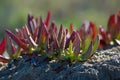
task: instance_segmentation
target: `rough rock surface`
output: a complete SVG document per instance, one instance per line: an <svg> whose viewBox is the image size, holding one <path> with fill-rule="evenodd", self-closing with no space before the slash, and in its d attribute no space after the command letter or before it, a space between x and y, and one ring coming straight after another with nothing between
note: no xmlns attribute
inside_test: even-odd
<svg viewBox="0 0 120 80"><path fill-rule="evenodd" d="M114 47L114 48L97 52L97 54L92 57L92 59L86 62L77 62L72 64L68 64L68 62L59 62L54 60L52 61L46 60L45 57L39 57L38 60L38 64L40 64L36 67L32 65L31 64L29 60L27 61L26 61L23 59L18 60L14 65L10 65L13 67L7 67L0 71L0 80L120 80L120 47Z"/></svg>

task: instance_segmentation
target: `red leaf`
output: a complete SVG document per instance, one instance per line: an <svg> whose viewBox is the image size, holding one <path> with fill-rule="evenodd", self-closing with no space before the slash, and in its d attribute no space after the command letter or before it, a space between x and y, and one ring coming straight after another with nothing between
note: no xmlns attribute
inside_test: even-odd
<svg viewBox="0 0 120 80"><path fill-rule="evenodd" d="M0 44L0 55L2 55L5 50L6 46L6 38L3 38L2 42Z"/></svg>
<svg viewBox="0 0 120 80"><path fill-rule="evenodd" d="M41 18L40 21L41 24L39 28L38 37L38 44L40 47L41 43L47 43L49 39L48 28L46 28L46 26L43 22Z"/></svg>
<svg viewBox="0 0 120 80"><path fill-rule="evenodd" d="M47 27L48 27L50 21L50 17L51 15L49 10L45 21L46 28Z"/></svg>
<svg viewBox="0 0 120 80"><path fill-rule="evenodd" d="M39 27L37 26L33 35L34 36L32 36L34 41L36 41L39 29Z"/></svg>
<svg viewBox="0 0 120 80"><path fill-rule="evenodd" d="M67 32L63 31L63 35L62 40L60 46L61 49L64 49L66 45L66 33Z"/></svg>
<svg viewBox="0 0 120 80"><path fill-rule="evenodd" d="M69 45L70 41L72 41L73 42L75 38L76 32L74 31L73 30L72 34L71 34L69 39L67 39L66 43L66 47L65 47L66 49Z"/></svg>
<svg viewBox="0 0 120 80"><path fill-rule="evenodd" d="M31 36L31 35L26 25L24 27L23 25L24 34L26 34L27 39L30 45L33 46L37 46L37 45Z"/></svg>
<svg viewBox="0 0 120 80"><path fill-rule="evenodd" d="M70 22L70 34L72 34L73 30L74 32L73 26L72 22L71 24Z"/></svg>
<svg viewBox="0 0 120 80"><path fill-rule="evenodd" d="M115 14L113 14L109 17L108 24L108 29L111 27L115 27L116 25L116 21Z"/></svg>
<svg viewBox="0 0 120 80"><path fill-rule="evenodd" d="M109 17L107 29L110 34L111 34L113 38L115 38L117 33L116 30L117 32L117 26L116 28L117 23L115 14L113 14Z"/></svg>
<svg viewBox="0 0 120 80"><path fill-rule="evenodd" d="M94 23L90 22L90 27L92 30L92 41L96 41L95 40L98 34L98 31L96 25Z"/></svg>
<svg viewBox="0 0 120 80"><path fill-rule="evenodd" d="M52 36L55 29L55 24L56 23L52 22L49 29L49 32Z"/></svg>
<svg viewBox="0 0 120 80"><path fill-rule="evenodd" d="M78 33L76 33L76 36L74 41L73 42L73 49L75 53L75 54L79 54L80 52L80 37Z"/></svg>
<svg viewBox="0 0 120 80"><path fill-rule="evenodd" d="M6 31L5 29L6 33L10 36L8 37L11 37L18 45L19 46L22 48L26 50L28 49L28 46L25 44L17 37L10 31L6 29Z"/></svg>
<svg viewBox="0 0 120 80"><path fill-rule="evenodd" d="M33 31L29 33L32 35L33 35L35 31L35 30L38 25L35 18L31 20L33 21L29 22L31 23L31 31ZM29 28L28 27L28 29L29 29Z"/></svg>
<svg viewBox="0 0 120 80"><path fill-rule="evenodd" d="M30 12L28 15L28 28L32 34L32 29L33 25L32 27L32 21L34 18L34 17Z"/></svg>
<svg viewBox="0 0 120 80"><path fill-rule="evenodd" d="M38 33L37 40L37 44L40 44L40 39L42 31L42 24L43 20L42 22L42 17L40 17L40 25L38 27Z"/></svg>
<svg viewBox="0 0 120 80"><path fill-rule="evenodd" d="M16 34L19 38L20 39L24 42L23 39L24 41L24 34L21 30L16 28L15 30Z"/></svg>
<svg viewBox="0 0 120 80"><path fill-rule="evenodd" d="M66 36L68 33L68 29L66 29Z"/></svg>
<svg viewBox="0 0 120 80"><path fill-rule="evenodd" d="M12 38L9 38L11 45L11 49L14 55L17 51L17 50L11 39Z"/></svg>
<svg viewBox="0 0 120 80"><path fill-rule="evenodd" d="M63 30L63 26L61 25L59 30L58 37L57 38L60 43L61 38L62 40Z"/></svg>
<svg viewBox="0 0 120 80"><path fill-rule="evenodd" d="M60 47L60 45L59 44L56 36L54 32L53 38L54 40L54 46L53 44L54 48L54 49L58 50Z"/></svg>

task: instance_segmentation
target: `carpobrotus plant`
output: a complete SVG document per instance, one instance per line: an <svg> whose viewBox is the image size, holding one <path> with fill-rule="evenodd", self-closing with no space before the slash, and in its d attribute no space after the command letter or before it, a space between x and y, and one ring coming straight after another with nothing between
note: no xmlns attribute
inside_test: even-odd
<svg viewBox="0 0 120 80"><path fill-rule="evenodd" d="M3 63L4 61L4 59L9 61L9 60L18 58L19 56L26 55L31 55L32 57L43 56L43 55L51 59L64 60L70 60L70 62L77 61L85 61L92 57L95 52L99 44L99 39L98 32L97 28L94 23L90 22L85 22L79 30L75 30L72 23L70 24L70 28L68 29L64 29L62 24L59 29L58 28L55 23L56 22L51 22L50 24L50 12L48 12L45 22L41 16L39 19L34 17L32 14L29 14L28 17L28 24L23 26L22 29L15 29L15 33L14 33L7 29L5 30L6 34L7 43L10 43L7 45L7 49L10 59L3 58L5 59L0 58ZM1 43L1 45L6 45L6 41L4 39ZM17 45L16 47L13 43L14 43L14 41ZM4 49L6 48L1 46L1 50L3 47ZM2 51L1 54L3 53Z"/></svg>
<svg viewBox="0 0 120 80"><path fill-rule="evenodd" d="M72 23L70 25L68 29L65 29L62 24L58 28L55 23L56 22L50 22L50 13L49 11L45 20L43 20L41 16L40 18L35 18L32 14L28 14L28 24L23 26L22 29L20 29L16 28L14 33L7 29L4 31L6 32L5 37L0 44L0 61L6 63L10 62L9 61L17 59L19 57L23 57L24 55L30 58L34 61L35 65L36 63L35 57L36 58L39 56L45 56L50 59L54 59L60 61L67 61L71 62L78 61L86 61L92 57L95 53L95 51L99 48L101 49L107 46L108 45L110 45L111 41L115 43L120 44L120 30L119 32L120 26L120 11L116 17L115 14L111 15L108 21L108 25L107 30L101 27L100 26L98 30L96 26L93 22L89 21L84 22L80 28L81 29L75 30ZM9 56L9 58L6 58L2 56L6 48L6 50ZM14 44L15 42L16 44L16 45Z"/></svg>
<svg viewBox="0 0 120 80"><path fill-rule="evenodd" d="M109 45L109 46L112 45L119 44L120 46L120 40L119 42L120 38L120 11L116 14L118 15L114 14L110 15L109 19L108 20L107 28L106 31L103 27L99 27L99 33L101 37L100 42L99 48L102 48L100 49L104 48Z"/></svg>

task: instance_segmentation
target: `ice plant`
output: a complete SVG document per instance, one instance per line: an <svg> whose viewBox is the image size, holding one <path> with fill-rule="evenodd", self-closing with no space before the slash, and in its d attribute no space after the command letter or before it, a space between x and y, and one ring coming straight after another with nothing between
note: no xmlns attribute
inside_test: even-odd
<svg viewBox="0 0 120 80"><path fill-rule="evenodd" d="M119 45L120 35L120 10L117 15L115 14L110 15L109 20L108 18L108 23L106 31L105 29L101 27L100 26L99 31L101 38L100 39L100 43L99 48L104 48L109 45L111 45L111 41L112 42L112 46L113 44L114 46L116 41Z"/></svg>
<svg viewBox="0 0 120 80"><path fill-rule="evenodd" d="M80 61L85 61L92 57L97 48L99 44L99 38L97 32L98 34L97 30L98 32L97 28L94 23L90 22L86 22L81 26L80 30L76 31L73 30L73 27L72 29L70 25L70 32L72 32L71 35L66 41L69 41L65 43L67 43L66 46L68 45L68 47L63 51L62 55L62 59L70 59L72 61L77 61L75 60Z"/></svg>
<svg viewBox="0 0 120 80"><path fill-rule="evenodd" d="M90 22L83 24L83 25L80 29L75 31L72 22L70 25L70 30L62 28L64 27L63 26L62 24L58 30L58 28L55 23L56 22L50 22L50 12L48 12L47 16L45 21L44 22L41 16L39 19L34 17L33 15L29 14L28 17L28 25L23 26L23 28L21 29L15 29L16 34L12 33L10 30L6 29L6 32L9 37L11 42L15 41L20 49L18 50L21 51L21 55L25 53L26 55L31 54L33 54L32 56L34 56L34 54L39 55L41 55L39 56L45 55L50 58L53 59L67 60L74 61L78 60L79 61L84 61L89 59L94 53L97 48L97 47L99 43L98 31L94 23ZM16 51L15 47L11 49L15 50L13 51L16 52L15 49ZM49 26L49 22L50 24Z"/></svg>

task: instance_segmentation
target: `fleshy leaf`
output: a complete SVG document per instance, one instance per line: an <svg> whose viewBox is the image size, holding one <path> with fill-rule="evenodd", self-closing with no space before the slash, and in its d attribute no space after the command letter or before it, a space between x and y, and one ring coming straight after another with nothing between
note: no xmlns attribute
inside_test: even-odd
<svg viewBox="0 0 120 80"><path fill-rule="evenodd" d="M56 36L54 32L53 38L54 40L54 45L53 45L56 50L57 50L61 47L60 46L59 44Z"/></svg>
<svg viewBox="0 0 120 80"><path fill-rule="evenodd" d="M0 44L0 55L2 55L5 50L6 46L6 38L3 38L2 42Z"/></svg>
<svg viewBox="0 0 120 80"><path fill-rule="evenodd" d="M80 37L78 33L76 33L76 36L74 41L73 42L73 47L74 53L78 55L79 53L80 55Z"/></svg>
<svg viewBox="0 0 120 80"><path fill-rule="evenodd" d="M33 25L32 27L32 21L34 18L34 17L30 12L28 15L28 28L30 31L30 33L33 33L32 29Z"/></svg>
<svg viewBox="0 0 120 80"><path fill-rule="evenodd" d="M93 42L91 41L89 46L88 49L87 49L83 52L82 53L80 56L80 61L85 61L89 59L89 57L93 54L91 53L92 51Z"/></svg>
<svg viewBox="0 0 120 80"><path fill-rule="evenodd" d="M17 50L11 39L12 38L9 38L10 40L12 53L14 54L18 51Z"/></svg>
<svg viewBox="0 0 120 80"><path fill-rule="evenodd" d="M57 39L58 39L59 43L60 43L61 38L62 40L63 28L61 24L59 31Z"/></svg>
<svg viewBox="0 0 120 80"><path fill-rule="evenodd" d="M16 28L15 31L17 35L20 39L23 39L24 38L23 33L21 30Z"/></svg>
<svg viewBox="0 0 120 80"><path fill-rule="evenodd" d="M97 49L99 45L100 41L100 39L98 35L97 34L97 38L96 38L92 48L92 53L94 53Z"/></svg>
<svg viewBox="0 0 120 80"><path fill-rule="evenodd" d="M14 44L10 42L13 41L11 39L7 34L6 36L7 40L6 38L6 46L7 44L6 48L7 46L6 50L9 56L9 58L13 59L11 58L13 58L13 54L16 54L14 52L16 51L12 50L12 44Z"/></svg>
<svg viewBox="0 0 120 80"><path fill-rule="evenodd" d="M32 37L35 42L37 39L37 38L39 27L37 26L34 33Z"/></svg>
<svg viewBox="0 0 120 80"><path fill-rule="evenodd" d="M87 50L87 47L88 49L90 42L91 44L90 40L91 42L91 35L87 35L86 37L88 37L82 42L84 42L81 47L83 51Z"/></svg>
<svg viewBox="0 0 120 80"><path fill-rule="evenodd" d="M32 44L30 45L36 47L37 45L31 36L31 35L26 25L23 27L24 32L26 35L27 39L29 43L30 44Z"/></svg>
<svg viewBox="0 0 120 80"><path fill-rule="evenodd" d="M63 31L63 36L60 46L61 49L64 50L66 45L66 33L67 32Z"/></svg>
<svg viewBox="0 0 120 80"><path fill-rule="evenodd" d="M73 30L74 32L73 26L72 22L71 24L70 22L70 34L72 34Z"/></svg>
<svg viewBox="0 0 120 80"><path fill-rule="evenodd" d="M74 53L73 49L73 45L72 41L70 41L69 46L67 49L67 51L66 56L72 60L73 60L75 56Z"/></svg>
<svg viewBox="0 0 120 80"><path fill-rule="evenodd" d="M110 33L108 33L105 29L100 26L99 29L99 35L100 33L99 37L100 35L100 40L99 49L106 47L106 45L108 45L109 44L111 40L111 36Z"/></svg>
<svg viewBox="0 0 120 80"><path fill-rule="evenodd" d="M70 41L72 41L73 42L75 38L76 33L77 32L73 31L69 39L67 39L66 43L66 47L65 47L66 49L69 45Z"/></svg>
<svg viewBox="0 0 120 80"><path fill-rule="evenodd" d="M6 32L9 36L10 37L22 48L26 50L28 49L28 48L27 44L25 44L17 37L10 31L6 29L5 32L6 30Z"/></svg>
<svg viewBox="0 0 120 80"><path fill-rule="evenodd" d="M111 34L112 38L112 39L116 38L117 33L116 29L117 31L117 22L115 14L112 14L109 18L108 22L107 31Z"/></svg>
<svg viewBox="0 0 120 80"><path fill-rule="evenodd" d="M45 21L46 28L47 27L48 27L50 20L50 12L49 10Z"/></svg>
<svg viewBox="0 0 120 80"><path fill-rule="evenodd" d="M98 31L96 25L94 23L90 22L90 27L92 30L92 40L93 42L96 38L98 34Z"/></svg>
<svg viewBox="0 0 120 80"><path fill-rule="evenodd" d="M40 23L42 24L40 25L38 35L39 35L38 38L38 46L42 45L44 43L48 44L49 37L48 30L46 26L43 22L41 18Z"/></svg>

